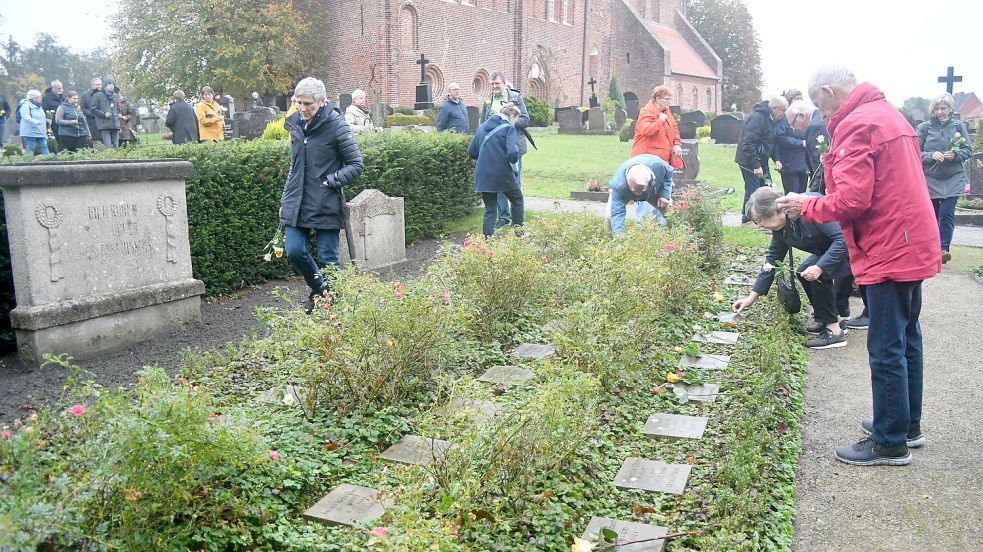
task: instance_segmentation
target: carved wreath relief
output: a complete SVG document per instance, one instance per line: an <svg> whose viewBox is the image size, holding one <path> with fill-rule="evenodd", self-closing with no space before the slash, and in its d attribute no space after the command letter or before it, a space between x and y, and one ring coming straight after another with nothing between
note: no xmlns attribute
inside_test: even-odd
<svg viewBox="0 0 983 552"><path fill-rule="evenodd" d="M62 224L64 217L64 211L58 201L41 201L36 208L35 215L38 223L47 229L48 235L50 279L52 282L56 282L64 278L60 251L62 246L58 243L59 235L58 227Z"/></svg>
<svg viewBox="0 0 983 552"><path fill-rule="evenodd" d="M161 193L157 200L157 207L159 212L165 217L166 237L166 262L177 263L177 238L173 216L178 212L178 205L175 199L169 194Z"/></svg>

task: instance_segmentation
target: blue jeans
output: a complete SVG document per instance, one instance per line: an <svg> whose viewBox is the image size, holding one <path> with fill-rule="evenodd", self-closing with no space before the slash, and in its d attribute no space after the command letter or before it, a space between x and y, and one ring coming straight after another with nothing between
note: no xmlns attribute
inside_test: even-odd
<svg viewBox="0 0 983 552"><path fill-rule="evenodd" d="M646 201L640 201L635 204L634 218L636 222L640 224L644 223L647 219L654 218L657 224L663 226L667 225L667 221L663 212Z"/></svg>
<svg viewBox="0 0 983 552"><path fill-rule="evenodd" d="M304 278L309 288L315 293L321 293L327 289L324 278L319 269L332 265L340 269L341 265L339 255L339 230L317 229L302 228L285 225L284 229L285 253L290 263ZM318 257L317 263L311 256L308 245L311 231L315 232L315 238Z"/></svg>
<svg viewBox="0 0 983 552"><path fill-rule="evenodd" d="M750 219L746 216L746 205L751 195L759 188L765 185L764 179L758 177L750 170L740 167L745 186L744 200L741 207L742 223L749 222Z"/></svg>
<svg viewBox="0 0 983 552"><path fill-rule="evenodd" d="M99 131L102 143L108 148L119 148L119 129L104 129Z"/></svg>
<svg viewBox="0 0 983 552"><path fill-rule="evenodd" d="M920 430L923 386L923 351L919 317L922 300L921 281L911 282L886 282L865 286L870 321L867 342L871 375L873 402L873 428L872 439L878 445L891 447L904 445L909 428Z"/></svg>
<svg viewBox="0 0 983 552"><path fill-rule="evenodd" d="M40 149L40 154L45 155L49 154L48 143L46 137L23 137L24 142L27 154L38 154L38 149Z"/></svg>
<svg viewBox="0 0 983 552"><path fill-rule="evenodd" d="M497 194L497 219L496 228L500 228L511 224L512 218L510 212L510 201L507 195L503 192ZM522 160L521 155L518 162L519 172L516 176L516 185L521 191L521 174Z"/></svg>
<svg viewBox="0 0 983 552"><path fill-rule="evenodd" d="M500 226L496 225L496 217L498 210L499 198L504 196L510 204L512 219L509 224L520 226L524 223L524 199L520 188L515 188L504 192L482 192L482 197L485 207L485 211L483 219L483 235L488 236L493 235L495 228Z"/></svg>
<svg viewBox="0 0 983 552"><path fill-rule="evenodd" d="M940 231L941 243L941 247L942 251L948 251L951 243L954 231L955 210L959 196L954 196L949 198L939 199L932 199L932 201Z"/></svg>
<svg viewBox="0 0 983 552"><path fill-rule="evenodd" d="M5 119L0 119L0 146L1 148L4 144L5 126Z"/></svg>

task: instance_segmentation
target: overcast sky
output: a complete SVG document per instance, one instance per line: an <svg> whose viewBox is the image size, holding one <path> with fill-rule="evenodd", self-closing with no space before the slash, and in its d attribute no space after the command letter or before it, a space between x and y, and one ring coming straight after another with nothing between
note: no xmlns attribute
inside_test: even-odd
<svg viewBox="0 0 983 552"><path fill-rule="evenodd" d="M760 38L765 95L778 93L789 88L805 89L811 73L822 64L839 63L852 67L860 79L870 81L886 93L889 100L899 105L910 96L932 97L945 90L936 80L951 64L964 81L955 85L955 91L974 91L983 96L983 60L980 56L983 3L977 0L834 0L806 1L746 0ZM23 45L32 45L36 33L43 31L56 36L60 43L79 50L90 50L105 44L110 34L107 20L114 10L116 0L105 0L97 3L60 0L47 0L42 4L19 0L4 0L0 34L5 39L8 34ZM43 15L37 8L43 4Z"/></svg>

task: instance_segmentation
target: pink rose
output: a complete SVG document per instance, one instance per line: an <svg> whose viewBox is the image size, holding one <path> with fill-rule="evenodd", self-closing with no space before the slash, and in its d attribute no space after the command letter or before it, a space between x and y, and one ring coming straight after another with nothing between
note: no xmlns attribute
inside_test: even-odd
<svg viewBox="0 0 983 552"><path fill-rule="evenodd" d="M380 538L384 537L388 532L388 531L389 530L384 527L378 526L380 527L375 527L372 531L372 533L375 537Z"/></svg>
<svg viewBox="0 0 983 552"><path fill-rule="evenodd" d="M665 246L666 251L670 252L676 249L678 249L678 244L674 243L670 243Z"/></svg>
<svg viewBox="0 0 983 552"><path fill-rule="evenodd" d="M449 292L445 292L442 296L441 299L444 305L449 305L450 303L450 296Z"/></svg>
<svg viewBox="0 0 983 552"><path fill-rule="evenodd" d="M8 431L2 431L4 432L0 433L0 438L5 439L3 440L8 440L12 438L12 434Z"/></svg>
<svg viewBox="0 0 983 552"><path fill-rule="evenodd" d="M85 406L81 404L77 404L72 406L69 410L73 416L78 417L82 416L86 411Z"/></svg>
<svg viewBox="0 0 983 552"><path fill-rule="evenodd" d="M653 387L652 392L657 395L659 395L663 393L664 392L664 388L660 386L655 386L657 387Z"/></svg>
<svg viewBox="0 0 983 552"><path fill-rule="evenodd" d="M273 461L277 461L281 458L277 450L269 450L269 456Z"/></svg>

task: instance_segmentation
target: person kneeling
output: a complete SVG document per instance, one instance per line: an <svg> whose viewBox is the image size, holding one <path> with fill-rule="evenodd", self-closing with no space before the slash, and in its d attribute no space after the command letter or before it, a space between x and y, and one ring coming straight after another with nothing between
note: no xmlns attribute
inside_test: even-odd
<svg viewBox="0 0 983 552"><path fill-rule="evenodd" d="M628 159L616 170L609 182L610 193L607 209L607 215L612 233L616 235L624 232L627 204L633 201L637 202L635 213L636 222L641 222L652 217L660 225L667 225L664 213L672 204L671 196L673 168L657 155L643 154Z"/></svg>
<svg viewBox="0 0 983 552"><path fill-rule="evenodd" d="M823 349L847 346L845 326L838 315L833 287L833 279L849 276L850 268L846 245L839 224L835 222L821 224L805 222L802 218L789 217L775 202L783 194L774 188L766 187L757 190L751 195L745 209L747 216L756 224L772 232L772 240L765 257L765 262L749 295L734 302L733 311L739 312L753 304L759 296L767 294L773 282L775 274L774 263L786 257L790 248L795 248L811 253L797 268L798 276L814 309L814 317L817 323L812 329L819 335L807 341L805 346L815 349Z"/></svg>

